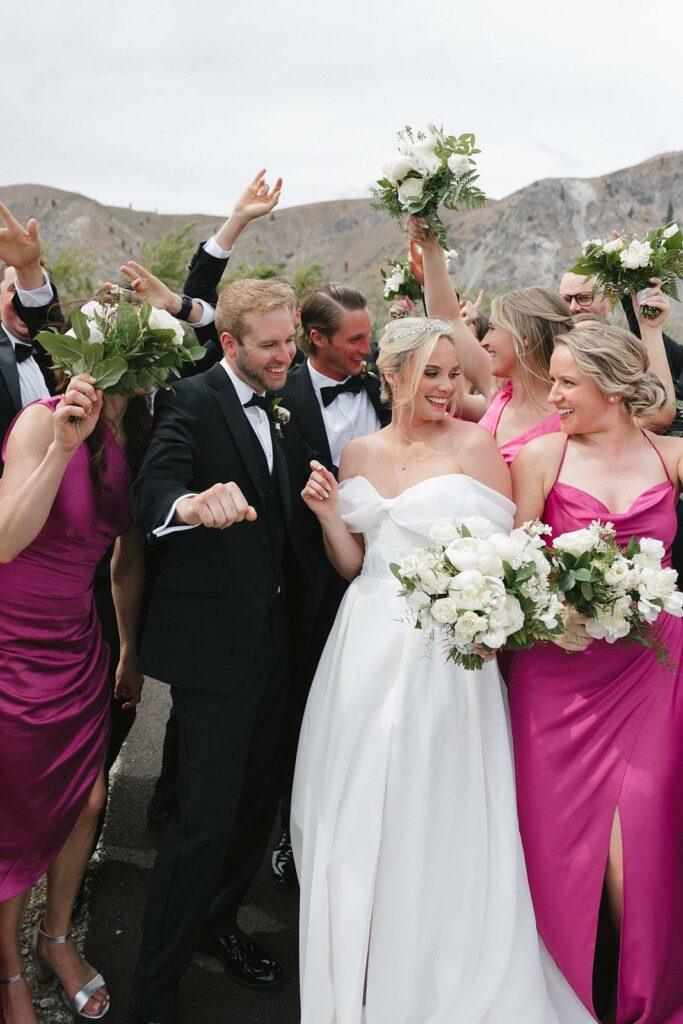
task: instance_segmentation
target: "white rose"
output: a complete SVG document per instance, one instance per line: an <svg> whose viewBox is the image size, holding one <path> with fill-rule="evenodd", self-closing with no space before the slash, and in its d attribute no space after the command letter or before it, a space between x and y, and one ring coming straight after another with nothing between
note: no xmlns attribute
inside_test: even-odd
<svg viewBox="0 0 683 1024"><path fill-rule="evenodd" d="M511 566L511 568L516 569L525 562L529 560L531 556L526 549L526 543L520 540L519 536L507 535L500 533L495 533L489 539L489 543L500 558Z"/></svg>
<svg viewBox="0 0 683 1024"><path fill-rule="evenodd" d="M613 643L629 634L630 628L630 623L623 617L616 615L609 615L602 612L597 612L595 618L591 618L586 621L585 628L588 635L595 639L604 639L609 643Z"/></svg>
<svg viewBox="0 0 683 1024"><path fill-rule="evenodd" d="M422 589L427 593L432 595L441 594L445 594L449 589L449 585L452 579L451 575L441 570L424 566L419 568L417 574L417 578Z"/></svg>
<svg viewBox="0 0 683 1024"><path fill-rule="evenodd" d="M596 544L596 538L595 533L590 530L585 528L576 531L568 532L559 536L553 540L553 547L558 550L567 552L577 557L584 553L593 549Z"/></svg>
<svg viewBox="0 0 683 1024"><path fill-rule="evenodd" d="M432 152L419 152L413 150L414 169L423 177L428 178L432 177L440 171L442 166L442 160Z"/></svg>
<svg viewBox="0 0 683 1024"><path fill-rule="evenodd" d="M618 252L624 249L625 245L623 238L619 237L607 242L603 247L603 252L608 253Z"/></svg>
<svg viewBox="0 0 683 1024"><path fill-rule="evenodd" d="M460 537L449 544L445 552L447 558L458 572L471 569L475 569L484 575L503 577L503 566L500 558L487 542L475 537Z"/></svg>
<svg viewBox="0 0 683 1024"><path fill-rule="evenodd" d="M455 538L459 536L458 531L458 524L451 520L434 524L430 531L430 538L434 543L442 546L446 546L452 542Z"/></svg>
<svg viewBox="0 0 683 1024"><path fill-rule="evenodd" d="M473 611L469 610L460 615L454 626L453 633L455 640L462 645L471 644L477 635L487 630L487 622L485 618L477 614Z"/></svg>
<svg viewBox="0 0 683 1024"><path fill-rule="evenodd" d="M663 601L663 610L677 617L683 617L683 593L677 590L666 596Z"/></svg>
<svg viewBox="0 0 683 1024"><path fill-rule="evenodd" d="M489 607L502 606L506 596L504 587L501 581L495 578L485 578L483 574L475 569L470 569L461 572L450 580L448 591L460 608L467 609L479 609L485 606Z"/></svg>
<svg viewBox="0 0 683 1024"><path fill-rule="evenodd" d="M477 538L486 539L496 532L496 528L487 518L480 516L470 516L461 520L461 525L465 526L472 536Z"/></svg>
<svg viewBox="0 0 683 1024"><path fill-rule="evenodd" d="M524 614L517 598L511 595L507 595L505 601L505 609L507 620L506 628L508 636L523 628L524 622Z"/></svg>
<svg viewBox="0 0 683 1024"><path fill-rule="evenodd" d="M402 207L406 210L410 210L414 204L418 206L423 197L424 181L420 178L411 177L406 179L398 188L398 197Z"/></svg>
<svg viewBox="0 0 683 1024"><path fill-rule="evenodd" d="M452 154L448 159L448 167L456 178L459 179L469 171L471 167L471 165L468 157L460 154Z"/></svg>
<svg viewBox="0 0 683 1024"><path fill-rule="evenodd" d="M416 573L420 565L418 554L413 553L400 560L399 565L398 565L400 574L405 577L410 577Z"/></svg>
<svg viewBox="0 0 683 1024"><path fill-rule="evenodd" d="M653 250L648 242L641 242L635 239L628 247L621 252L620 259L622 266L628 269L635 269L647 267L650 261Z"/></svg>
<svg viewBox="0 0 683 1024"><path fill-rule="evenodd" d="M149 327L153 329L172 329L175 333L174 344L178 346L183 345L184 336L184 332L180 322L167 311L162 309L152 308L149 319Z"/></svg>
<svg viewBox="0 0 683 1024"><path fill-rule="evenodd" d="M413 168L413 161L406 156L400 156L400 157L386 164L382 168L382 174L395 186L405 179Z"/></svg>
<svg viewBox="0 0 683 1024"><path fill-rule="evenodd" d="M680 230L678 224L675 222L665 229L662 235L663 239L668 239L674 235Z"/></svg>
<svg viewBox="0 0 683 1024"><path fill-rule="evenodd" d="M436 600L431 607L431 614L433 619L440 624L450 624L455 622L459 615L460 611L453 599L449 597Z"/></svg>

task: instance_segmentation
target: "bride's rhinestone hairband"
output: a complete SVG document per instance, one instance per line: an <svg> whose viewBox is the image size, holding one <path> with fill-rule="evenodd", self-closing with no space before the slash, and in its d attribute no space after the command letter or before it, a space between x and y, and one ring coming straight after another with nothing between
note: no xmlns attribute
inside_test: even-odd
<svg viewBox="0 0 683 1024"><path fill-rule="evenodd" d="M418 321L417 318L413 318L413 322L411 325L409 319L406 320L404 325L392 332L392 337L397 340L410 335L419 335L425 333L438 332L452 334L452 326L444 320L433 318Z"/></svg>

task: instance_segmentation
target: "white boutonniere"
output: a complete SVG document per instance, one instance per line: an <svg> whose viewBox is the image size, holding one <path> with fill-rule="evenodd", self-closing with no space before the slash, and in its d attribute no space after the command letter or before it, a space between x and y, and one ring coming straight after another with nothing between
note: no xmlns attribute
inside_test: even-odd
<svg viewBox="0 0 683 1024"><path fill-rule="evenodd" d="M360 374L361 378L370 378L379 379L375 366L368 361L363 361L361 365L361 369Z"/></svg>
<svg viewBox="0 0 683 1024"><path fill-rule="evenodd" d="M291 418L291 414L289 410L281 406L282 398L276 398L269 404L269 413L274 424L276 434L279 440L283 440L283 429L289 422Z"/></svg>

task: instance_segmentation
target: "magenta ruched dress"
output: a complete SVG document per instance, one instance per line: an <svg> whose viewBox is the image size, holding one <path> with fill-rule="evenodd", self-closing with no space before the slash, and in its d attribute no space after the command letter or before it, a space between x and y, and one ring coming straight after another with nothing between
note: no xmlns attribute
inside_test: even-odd
<svg viewBox="0 0 683 1024"><path fill-rule="evenodd" d="M558 413L551 413L534 427L515 438L498 445L499 451L509 466L526 443L535 438L546 434L555 433L561 431L561 421ZM513 391L512 384L508 381L494 396L485 414L479 421L479 425L485 428L495 438L502 412L512 396Z"/></svg>
<svg viewBox="0 0 683 1024"><path fill-rule="evenodd" d="M593 1011L592 981L599 909L613 820L618 809L622 833L624 876L623 913L617 995L617 1024L683 1024L683 620L663 613L655 625L658 640L668 651L669 665L659 664L653 651L634 644L593 641L584 653L567 654L554 644L513 654L508 685L515 755L520 827L539 930L553 958L589 1010ZM664 479L641 494L624 514L611 514L600 500L574 486L557 481L548 496L543 518L556 535L582 528L595 519L613 522L622 545L634 535L661 539L669 555L676 528L676 491L662 462Z"/></svg>
<svg viewBox="0 0 683 1024"><path fill-rule="evenodd" d="M52 864L69 835L102 766L108 740L110 689L108 678L109 651L101 633L93 599L93 579L96 567L114 540L132 524L128 462L106 427L106 468L97 489L90 476L87 447L82 444L69 463L45 525L34 541L10 563L0 565L0 902L29 889ZM54 410L59 398L42 402Z"/></svg>

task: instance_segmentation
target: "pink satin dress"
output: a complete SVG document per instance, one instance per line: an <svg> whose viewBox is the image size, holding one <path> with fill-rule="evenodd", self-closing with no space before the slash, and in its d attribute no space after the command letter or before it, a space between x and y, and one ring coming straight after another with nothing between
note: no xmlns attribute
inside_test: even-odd
<svg viewBox="0 0 683 1024"><path fill-rule="evenodd" d="M521 449L529 441L537 437L547 434L559 432L561 428L559 414L551 413L534 427L515 438L498 445L501 454L508 465L514 460ZM510 400L513 392L512 384L508 381L494 396L484 416L479 420L479 424L491 433L495 437L503 410Z"/></svg>
<svg viewBox="0 0 683 1024"><path fill-rule="evenodd" d="M52 864L70 833L102 766L108 741L110 690L108 679L109 650L102 636L93 600L93 580L96 567L115 539L131 526L130 477L127 460L110 432L105 433L106 466L98 489L90 476L88 448L82 444L69 463L45 525L33 542L9 563L0 566L0 902L9 899L33 885ZM59 397L42 402L54 410Z"/></svg>
<svg viewBox="0 0 683 1024"><path fill-rule="evenodd" d="M539 930L553 958L589 1010L594 1012L592 985L599 910L613 821L618 810L622 833L624 873L623 919L618 976L617 1024L683 1024L683 620L663 613L655 624L656 637L668 654L668 665L660 664L653 650L624 642L593 641L583 653L569 654L552 644L513 654L509 680L509 696L514 743L520 828ZM643 492L625 513L612 514L598 498L558 480L549 493L543 518L556 535L588 526L594 518L613 522L621 545L635 535L661 539L667 551L667 565L676 528L676 491L663 464L662 481Z"/></svg>

